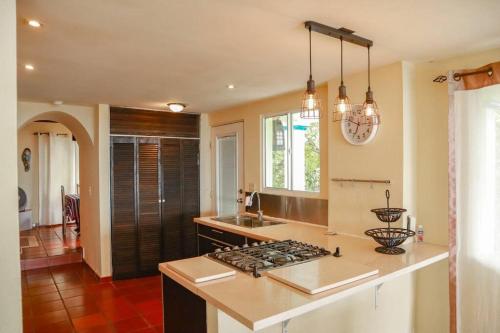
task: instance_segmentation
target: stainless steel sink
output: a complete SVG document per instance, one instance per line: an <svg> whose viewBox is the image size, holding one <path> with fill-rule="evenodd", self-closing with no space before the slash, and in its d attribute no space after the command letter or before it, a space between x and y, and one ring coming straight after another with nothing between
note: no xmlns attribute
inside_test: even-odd
<svg viewBox="0 0 500 333"><path fill-rule="evenodd" d="M258 218L244 215L245 216L223 216L212 218L217 221L234 225L249 228L255 228L276 225L283 224L285 223L281 222L266 220L265 219L261 221Z"/></svg>

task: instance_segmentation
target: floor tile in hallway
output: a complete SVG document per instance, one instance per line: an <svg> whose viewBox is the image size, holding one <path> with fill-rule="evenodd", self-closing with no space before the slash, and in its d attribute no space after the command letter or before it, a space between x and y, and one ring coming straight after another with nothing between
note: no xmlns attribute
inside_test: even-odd
<svg viewBox="0 0 500 333"><path fill-rule="evenodd" d="M135 332L139 333L154 332L162 332L162 316L161 285L160 276L108 282L100 282L85 264L80 263L26 271L22 271L23 312L24 332L49 333L66 332L113 332L118 333Z"/></svg>

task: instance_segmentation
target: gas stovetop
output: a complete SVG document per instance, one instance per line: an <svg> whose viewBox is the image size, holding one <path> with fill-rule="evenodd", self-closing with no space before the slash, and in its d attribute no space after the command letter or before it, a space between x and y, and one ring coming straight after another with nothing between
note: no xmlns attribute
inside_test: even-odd
<svg viewBox="0 0 500 333"><path fill-rule="evenodd" d="M208 254L209 257L216 259L246 272L251 272L256 277L261 277L260 272L268 270L302 263L331 254L332 253L322 248L310 244L289 240L277 242L271 241L251 244L250 247L247 243L241 247L236 246L232 248L219 249L215 252Z"/></svg>

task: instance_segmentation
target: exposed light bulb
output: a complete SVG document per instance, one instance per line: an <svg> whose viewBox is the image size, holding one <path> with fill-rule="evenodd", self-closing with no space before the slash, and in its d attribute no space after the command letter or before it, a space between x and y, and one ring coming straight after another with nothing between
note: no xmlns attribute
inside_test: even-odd
<svg viewBox="0 0 500 333"><path fill-rule="evenodd" d="M307 106L308 110L313 110L314 108L315 103L314 99L314 95L313 94L309 94L307 100Z"/></svg>
<svg viewBox="0 0 500 333"><path fill-rule="evenodd" d="M372 116L374 113L374 109L373 104L369 103L371 104L367 104L365 108L365 115L368 116Z"/></svg>
<svg viewBox="0 0 500 333"><path fill-rule="evenodd" d="M227 88L231 90L235 88L235 85L233 84L229 84L228 83Z"/></svg>
<svg viewBox="0 0 500 333"><path fill-rule="evenodd" d="M31 64L25 64L25 69L31 71L35 70L34 69L34 66Z"/></svg>
<svg viewBox="0 0 500 333"><path fill-rule="evenodd" d="M346 111L347 107L344 99L342 99L337 106L337 110L342 113L344 113Z"/></svg>

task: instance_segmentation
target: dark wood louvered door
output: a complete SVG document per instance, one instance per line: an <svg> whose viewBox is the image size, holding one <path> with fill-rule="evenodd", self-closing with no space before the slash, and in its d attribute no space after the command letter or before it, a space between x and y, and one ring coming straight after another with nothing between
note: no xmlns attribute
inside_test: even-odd
<svg viewBox="0 0 500 333"><path fill-rule="evenodd" d="M137 273L138 262L137 251L136 199L135 196L135 181L136 167L135 163L136 147L134 138L122 138L112 137L111 156L111 194L112 198L111 203L112 225L111 231L112 243L113 278L119 279L135 277Z"/></svg>
<svg viewBox="0 0 500 333"><path fill-rule="evenodd" d="M161 139L161 161L163 185L162 186L163 193L162 212L163 242L163 260L168 261L182 258L182 242L181 238L182 232L182 204L181 187L182 183L181 174L181 147L179 139Z"/></svg>
<svg viewBox="0 0 500 333"><path fill-rule="evenodd" d="M182 227L182 249L183 257L192 257L196 256L198 252L197 245L197 237L196 226L193 222L194 218L199 216L200 206L199 197L200 199L199 172L199 140L181 140L182 172Z"/></svg>
<svg viewBox="0 0 500 333"><path fill-rule="evenodd" d="M159 262L185 258L197 255L197 245L196 230L193 218L199 216L199 141L191 139L165 139L141 137L113 137L111 150L112 154L112 242L113 278L118 279L157 274Z"/></svg>
<svg viewBox="0 0 500 333"><path fill-rule="evenodd" d="M162 214L163 236L163 259L167 261L195 256L197 255L197 247L196 228L192 218L199 216L199 141L186 139L162 139L161 146L161 159L163 183L163 195Z"/></svg>
<svg viewBox="0 0 500 333"><path fill-rule="evenodd" d="M159 139L155 138L137 138L137 181L136 181L138 220L137 218L138 242L138 267L139 275L149 275L158 272L158 264L161 260L161 243L162 239L161 230L161 202L160 185L159 162Z"/></svg>

